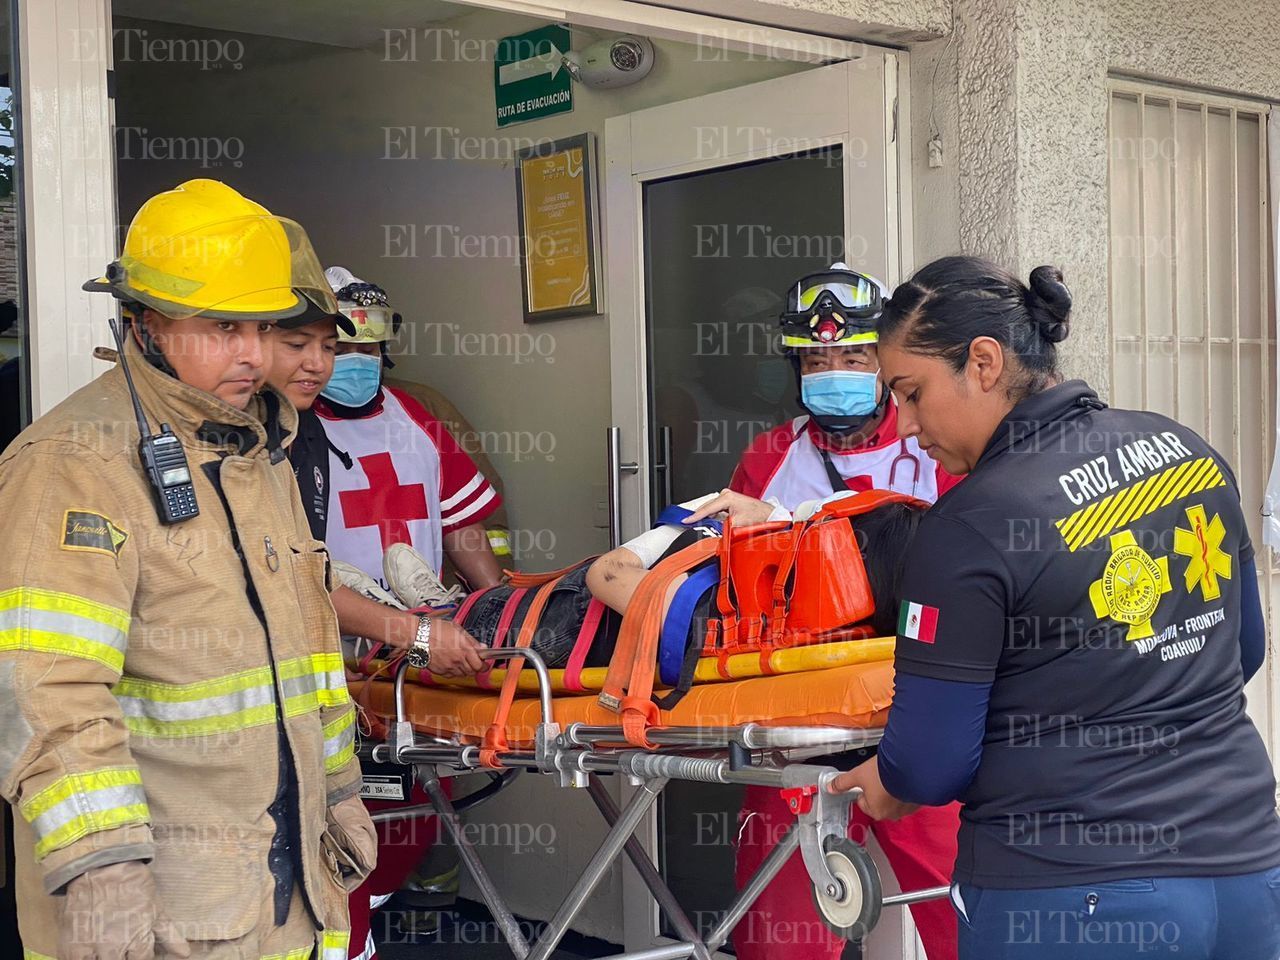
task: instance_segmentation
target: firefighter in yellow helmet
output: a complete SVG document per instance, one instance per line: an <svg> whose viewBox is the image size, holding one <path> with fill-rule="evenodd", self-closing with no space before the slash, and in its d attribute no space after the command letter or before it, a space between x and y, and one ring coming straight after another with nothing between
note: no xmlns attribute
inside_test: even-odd
<svg viewBox="0 0 1280 960"><path fill-rule="evenodd" d="M0 558L0 791L16 808L19 922L27 957L67 960L143 960L157 956L346 958L346 893L373 867L373 830L359 798L353 711L345 685L324 545L311 539L285 449L297 424L293 407L265 382L275 322L297 323L304 312L335 314L335 303L304 231L220 183L197 179L149 199L130 225L123 253L90 288L113 292L128 318L121 362L34 423L0 457L0 494L6 502L7 546Z"/></svg>

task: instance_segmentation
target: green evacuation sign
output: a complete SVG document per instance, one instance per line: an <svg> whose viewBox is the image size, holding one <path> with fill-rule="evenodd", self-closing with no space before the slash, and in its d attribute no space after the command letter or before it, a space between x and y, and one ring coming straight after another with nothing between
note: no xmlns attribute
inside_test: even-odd
<svg viewBox="0 0 1280 960"><path fill-rule="evenodd" d="M497 125L501 127L516 123L572 111L571 75L562 67L563 55L570 50L570 31L566 26L550 25L518 35L502 38L496 49L494 79Z"/></svg>

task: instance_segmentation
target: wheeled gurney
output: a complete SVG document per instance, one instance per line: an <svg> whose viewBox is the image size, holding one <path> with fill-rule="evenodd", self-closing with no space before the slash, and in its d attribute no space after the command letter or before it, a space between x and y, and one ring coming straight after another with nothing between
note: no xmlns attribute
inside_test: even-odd
<svg viewBox="0 0 1280 960"><path fill-rule="evenodd" d="M707 959L720 948L759 895L798 847L810 878L817 916L838 936L860 941L875 925L883 908L946 896L946 886L885 897L875 865L865 849L848 837L849 806L857 794L832 794L826 788L839 771L804 760L878 744L892 696L892 662L887 660L697 686L645 731L646 748L630 743L617 715L600 705L596 696L553 695L552 674L532 649L483 650L481 656L495 660L523 658L537 676L537 698L516 699L503 714L504 747L496 752L488 735L499 698L486 692L405 683L410 669L401 661L392 681L370 680L352 685L357 700L386 736L360 747L365 758L409 766L430 799L429 807L412 806L376 813L375 819L389 820L436 812L517 960L547 960L611 864L625 852L681 939L673 944L621 955L629 960ZM611 829L535 943L529 943L467 835L441 780L490 772L500 788L499 771L527 771L556 778L560 787L585 789ZM708 935L700 935L633 834L671 780L766 786L778 788L797 818ZM605 774L622 775L637 789L620 811L600 779Z"/></svg>

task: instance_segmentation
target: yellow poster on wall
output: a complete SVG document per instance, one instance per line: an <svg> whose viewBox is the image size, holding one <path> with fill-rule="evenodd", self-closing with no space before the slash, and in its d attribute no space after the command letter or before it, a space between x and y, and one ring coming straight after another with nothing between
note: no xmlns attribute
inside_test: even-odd
<svg viewBox="0 0 1280 960"><path fill-rule="evenodd" d="M529 321L598 313L594 163L594 135L585 134L521 152L517 168L525 320Z"/></svg>

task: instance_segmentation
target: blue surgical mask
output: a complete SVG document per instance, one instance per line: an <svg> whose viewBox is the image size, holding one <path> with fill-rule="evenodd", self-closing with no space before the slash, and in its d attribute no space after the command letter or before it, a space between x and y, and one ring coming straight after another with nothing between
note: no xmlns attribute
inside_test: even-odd
<svg viewBox="0 0 1280 960"><path fill-rule="evenodd" d="M850 417L870 415L876 410L880 393L877 373L857 371L825 371L801 376L801 397L803 405L812 414L821 416Z"/></svg>
<svg viewBox="0 0 1280 960"><path fill-rule="evenodd" d="M333 374L321 392L322 396L340 405L353 408L363 406L373 399L380 385L383 364L380 356L357 353L339 355L335 360Z"/></svg>

